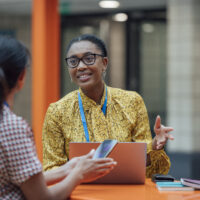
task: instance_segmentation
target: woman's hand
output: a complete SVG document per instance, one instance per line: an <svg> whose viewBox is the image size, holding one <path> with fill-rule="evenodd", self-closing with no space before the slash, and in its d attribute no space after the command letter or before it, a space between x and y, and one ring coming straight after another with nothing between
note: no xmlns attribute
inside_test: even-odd
<svg viewBox="0 0 200 200"><path fill-rule="evenodd" d="M65 168L70 171L74 169L78 162L80 161L81 157L75 157L71 159L65 164Z"/></svg>
<svg viewBox="0 0 200 200"><path fill-rule="evenodd" d="M87 155L79 157L79 159L74 169L75 172L80 175L80 182L89 182L101 177L105 175L111 171L117 163L111 158L106 158L92 159L95 151L93 148Z"/></svg>
<svg viewBox="0 0 200 200"><path fill-rule="evenodd" d="M172 127L165 127L165 126L161 124L161 120L160 116L157 116L154 127L154 131L156 136L154 138L152 146L153 146L153 150L158 150L163 148L166 143L168 139L172 140L175 138L170 134L168 133L174 130Z"/></svg>

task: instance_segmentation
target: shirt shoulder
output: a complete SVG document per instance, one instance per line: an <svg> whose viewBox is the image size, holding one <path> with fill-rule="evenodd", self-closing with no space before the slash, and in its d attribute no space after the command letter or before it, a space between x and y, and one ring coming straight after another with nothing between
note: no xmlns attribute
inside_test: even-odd
<svg viewBox="0 0 200 200"><path fill-rule="evenodd" d="M18 116L14 113L8 108L5 106L3 109L3 113L1 122L0 124L1 136L5 134L13 134L14 136L15 131L21 131L19 132L24 131L30 136L32 136L32 132L31 128L25 119L24 119L20 116Z"/></svg>
<svg viewBox="0 0 200 200"><path fill-rule="evenodd" d="M111 95L112 101L118 101L116 102L120 103L124 105L135 104L139 104L139 103L143 102L143 100L140 94L139 94L135 91L131 91L125 90L118 88L116 88L108 87L108 89Z"/></svg>
<svg viewBox="0 0 200 200"><path fill-rule="evenodd" d="M71 92L56 102L50 104L47 111L45 118L45 122L52 121L52 120L57 122L55 123L62 123L63 118L66 119L70 120L70 115L75 112L78 108L78 90L76 90Z"/></svg>
<svg viewBox="0 0 200 200"><path fill-rule="evenodd" d="M76 104L74 103L78 102L78 90L74 90L76 91L73 91L69 93L62 98L56 102L50 104L51 107L56 107L58 109L62 109L67 107L71 107L69 106Z"/></svg>

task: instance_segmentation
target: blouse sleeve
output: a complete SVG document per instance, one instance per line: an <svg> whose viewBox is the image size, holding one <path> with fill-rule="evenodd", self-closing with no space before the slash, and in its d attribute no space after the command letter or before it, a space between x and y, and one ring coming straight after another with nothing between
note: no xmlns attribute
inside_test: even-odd
<svg viewBox="0 0 200 200"><path fill-rule="evenodd" d="M146 177L150 177L154 174L158 173L163 174L167 174L169 170L170 166L170 161L164 150L152 150L152 137L150 129L148 116L147 112L146 107L142 98L140 95L138 95L134 109L137 113L136 118L137 116L137 120L136 125L133 131L133 141L140 142L146 142L147 144L147 154L149 154L150 155L151 165L147 166L146 173Z"/></svg>
<svg viewBox="0 0 200 200"><path fill-rule="evenodd" d="M55 104L51 104L48 109L46 114L44 123L43 128L43 138L42 136L43 144L43 168L45 171L51 169L55 168L64 164L67 160L67 156L64 150L64 142L64 138L60 124L60 114Z"/></svg>

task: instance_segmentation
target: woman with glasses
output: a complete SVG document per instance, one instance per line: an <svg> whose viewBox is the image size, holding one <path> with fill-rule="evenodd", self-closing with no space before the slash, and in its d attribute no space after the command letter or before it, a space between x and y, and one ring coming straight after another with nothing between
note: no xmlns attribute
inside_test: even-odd
<svg viewBox="0 0 200 200"><path fill-rule="evenodd" d="M17 200L26 199L30 200L51 199L59 200L68 198L73 189L80 183L94 180L108 173L116 164L111 158L92 159L95 150L93 150L85 156L74 158L57 169L51 170L43 174L42 171L42 167L37 157L33 140L33 135L31 129L26 121L12 112L13 103L14 99L14 95L20 91L24 84L25 76L29 58L29 51L19 42L12 38L0 36L0 198L5 200L9 199ZM45 186L54 183L54 185L48 188Z"/></svg>
<svg viewBox="0 0 200 200"><path fill-rule="evenodd" d="M170 166L170 161L163 148L168 139L174 138L168 133L174 129L161 125L161 120L159 116L157 117L154 128L156 135L152 141L147 112L143 100L140 95L135 92L110 87L105 84L103 78L107 68L108 62L107 51L103 41L93 35L82 35L73 39L68 46L65 60L68 67L69 73L72 81L79 86L79 89L68 94L57 102L50 105L46 114L43 130L43 150L44 160L43 164L45 171L61 165L68 159L69 147L69 142L79 142L84 141L101 142L107 139L115 139L119 142L147 142L147 167L146 176L149 177L156 173L167 174Z"/></svg>

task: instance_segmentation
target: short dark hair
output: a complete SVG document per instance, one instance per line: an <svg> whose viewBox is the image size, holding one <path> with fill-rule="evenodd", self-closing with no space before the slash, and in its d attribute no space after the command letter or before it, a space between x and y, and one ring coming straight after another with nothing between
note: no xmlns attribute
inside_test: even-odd
<svg viewBox="0 0 200 200"><path fill-rule="evenodd" d="M70 42L67 47L66 53L68 53L68 52L73 44L80 41L89 41L96 45L97 47L101 52L104 57L107 57L107 51L105 43L99 38L97 36L90 34L84 34L82 35L81 35L72 39Z"/></svg>
<svg viewBox="0 0 200 200"><path fill-rule="evenodd" d="M22 43L11 37L5 36L0 36L0 111L1 113L2 106L4 101L5 101L7 94L11 89L15 87L18 79L22 71L27 67L30 55L29 51L28 50Z"/></svg>

